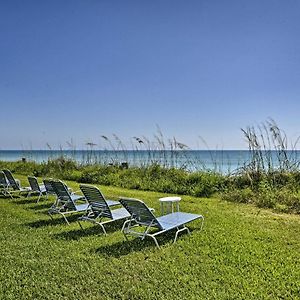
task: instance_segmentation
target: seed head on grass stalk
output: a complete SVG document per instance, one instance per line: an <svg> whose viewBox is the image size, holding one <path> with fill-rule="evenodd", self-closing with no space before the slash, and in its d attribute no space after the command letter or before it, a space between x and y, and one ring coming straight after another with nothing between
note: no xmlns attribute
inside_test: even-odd
<svg viewBox="0 0 300 300"><path fill-rule="evenodd" d="M157 146L159 153L159 164L163 165L164 167L168 167L168 162L166 152L166 145L165 143L163 134L159 126L157 125L156 124L157 130L157 134L154 135L155 141L156 139Z"/></svg>
<svg viewBox="0 0 300 300"><path fill-rule="evenodd" d="M91 165L93 161L94 151L94 147L98 144L96 144L92 142L88 142L87 141L86 146L88 146L87 157L87 164L90 165Z"/></svg>
<svg viewBox="0 0 300 300"><path fill-rule="evenodd" d="M117 161L115 157L116 148L114 144L112 142L107 136L103 135L101 137L107 142L110 148L109 150L112 151L112 156L108 157L108 158L114 166L117 162ZM109 153L107 150L107 154Z"/></svg>
<svg viewBox="0 0 300 300"><path fill-rule="evenodd" d="M216 171L218 163L217 162L216 158L213 153L213 152L210 148L206 141L202 136L198 136L201 141L204 145L209 154L211 160L213 167L214 165L213 170L211 170L206 166L204 162L200 160L198 161L199 165L202 165L202 170L208 171L212 171L214 170Z"/></svg>
<svg viewBox="0 0 300 300"><path fill-rule="evenodd" d="M124 161L128 163L128 159L127 150L125 145L119 137L115 134L113 134L113 136L117 144L117 150L121 151L123 158Z"/></svg>
<svg viewBox="0 0 300 300"><path fill-rule="evenodd" d="M139 155L142 155L141 151L143 150L142 147L143 146L145 146L144 141L139 137L135 136L132 138L135 143L133 145L133 164L136 165L140 166L145 167L146 163L147 162L143 161L141 156Z"/></svg>
<svg viewBox="0 0 300 300"><path fill-rule="evenodd" d="M281 129L279 127L273 119L270 119L258 127L258 134L254 126L249 126L245 129L241 129L247 142L250 155L250 162L244 167L243 171L247 176L251 177L252 182L258 182L263 176L267 177L270 182L276 182L275 176L281 176L289 172L295 171L295 166L299 166L298 159L297 161L296 145L299 139L293 144L291 144L291 149L288 148L288 139L286 133Z"/></svg>

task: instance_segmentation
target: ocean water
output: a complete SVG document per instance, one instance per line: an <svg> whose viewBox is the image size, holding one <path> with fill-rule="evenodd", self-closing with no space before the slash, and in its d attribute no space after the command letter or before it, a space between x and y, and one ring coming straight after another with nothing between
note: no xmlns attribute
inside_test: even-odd
<svg viewBox="0 0 300 300"><path fill-rule="evenodd" d="M223 173L231 173L248 164L251 160L251 153L247 150L195 150L173 151L166 150L162 151L158 150L153 150L149 151L143 150L128 150L124 151L100 150L27 150L0 150L0 160L5 161L16 161L24 159L28 161L44 162L61 157L72 159L81 164L91 164L95 163L110 164L120 164L125 162L132 166L146 166L155 163L168 167L183 168L190 171L211 170ZM290 160L296 163L300 157L300 151L287 151ZM275 167L278 160L278 152L274 151L268 152L272 157L273 166Z"/></svg>

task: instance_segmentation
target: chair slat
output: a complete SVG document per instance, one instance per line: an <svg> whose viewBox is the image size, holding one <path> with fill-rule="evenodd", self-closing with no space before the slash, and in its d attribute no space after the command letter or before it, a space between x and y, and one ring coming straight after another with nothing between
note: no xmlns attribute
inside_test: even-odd
<svg viewBox="0 0 300 300"><path fill-rule="evenodd" d="M89 203L90 204L90 208L93 212L94 213L94 217L96 218L101 215L101 216L105 217L110 218L112 219L112 215L109 207L104 196L99 189L93 186L84 185L80 185L80 188L85 197Z"/></svg>
<svg viewBox="0 0 300 300"><path fill-rule="evenodd" d="M41 192L40 187L38 183L37 178L32 176L28 176L28 180L32 191Z"/></svg>
<svg viewBox="0 0 300 300"><path fill-rule="evenodd" d="M158 229L162 229L162 228L157 219L150 210L145 204L145 203L137 199L127 198L121 198L120 201L123 206L127 209L132 216L137 222L138 223L142 225L149 225L160 228Z"/></svg>

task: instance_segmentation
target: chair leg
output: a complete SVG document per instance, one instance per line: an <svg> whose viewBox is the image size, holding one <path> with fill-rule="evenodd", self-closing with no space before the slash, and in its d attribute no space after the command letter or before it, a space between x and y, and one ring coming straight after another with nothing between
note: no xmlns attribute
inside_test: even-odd
<svg viewBox="0 0 300 300"><path fill-rule="evenodd" d="M78 219L77 221L81 229L83 230L83 227L80 221Z"/></svg>
<svg viewBox="0 0 300 300"><path fill-rule="evenodd" d="M188 234L190 234L190 232L188 228L184 226L184 227L180 229L178 228L177 227L177 231L175 235L174 242L175 243L177 239L179 232L181 232L187 230Z"/></svg>
<svg viewBox="0 0 300 300"><path fill-rule="evenodd" d="M128 238L126 233L124 231L123 233L126 241L128 241Z"/></svg>
<svg viewBox="0 0 300 300"><path fill-rule="evenodd" d="M200 230L200 232L203 228L204 224L204 217L200 218L202 219Z"/></svg>
<svg viewBox="0 0 300 300"><path fill-rule="evenodd" d="M53 218L52 214L48 212L49 215L52 220L53 220Z"/></svg>
<svg viewBox="0 0 300 300"><path fill-rule="evenodd" d="M39 197L38 195L37 203L38 203L42 195L41 191L40 193L39 191Z"/></svg>
<svg viewBox="0 0 300 300"><path fill-rule="evenodd" d="M131 219L127 220L123 223L123 225L121 231L124 235L125 238L128 242L128 239L126 231L126 226L128 227L127 229L128 231L131 221Z"/></svg>
<svg viewBox="0 0 300 300"><path fill-rule="evenodd" d="M9 191L6 193L11 197L9 198L13 199L12 193Z"/></svg>
<svg viewBox="0 0 300 300"><path fill-rule="evenodd" d="M64 218L68 226L69 224L70 226L70 224L65 215L66 214L60 213Z"/></svg>
<svg viewBox="0 0 300 300"><path fill-rule="evenodd" d="M149 234L148 236L150 236L154 241L157 247L160 248L160 247L157 240L154 236Z"/></svg>
<svg viewBox="0 0 300 300"><path fill-rule="evenodd" d="M100 225L105 235L107 235L107 233L103 225L104 224L98 223L96 223Z"/></svg>
<svg viewBox="0 0 300 300"><path fill-rule="evenodd" d="M125 226L126 226L129 221L130 223L130 220L125 220L122 227L121 232L123 232L124 234Z"/></svg>

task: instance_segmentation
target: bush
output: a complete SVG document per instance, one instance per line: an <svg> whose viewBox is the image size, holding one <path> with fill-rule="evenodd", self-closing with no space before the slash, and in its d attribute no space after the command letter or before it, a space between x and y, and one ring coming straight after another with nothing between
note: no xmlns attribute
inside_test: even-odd
<svg viewBox="0 0 300 300"><path fill-rule="evenodd" d="M255 197L255 193L249 188L244 188L246 189L239 189L227 190L221 194L221 198L224 200L233 202L244 203L249 203L253 202Z"/></svg>
<svg viewBox="0 0 300 300"><path fill-rule="evenodd" d="M260 182L257 193L256 192L255 202L258 207L274 208L276 201L276 195L273 188L271 186L267 181L264 181Z"/></svg>
<svg viewBox="0 0 300 300"><path fill-rule="evenodd" d="M283 189L277 191L276 194L276 204L275 208L280 211L289 212L300 213L300 196L299 192L291 190L292 189L287 188L283 188Z"/></svg>
<svg viewBox="0 0 300 300"><path fill-rule="evenodd" d="M121 168L117 165L79 165L74 161L61 157L61 158L41 163L20 161L16 162L0 162L0 169L8 168L13 172L25 175L32 175L42 177L50 177L76 181L81 183L94 184L111 185L124 188L145 190L176 194L184 194L199 197L210 197L216 193L220 195L222 199L240 203L253 203L259 207L273 208L279 211L300 213L300 195L298 191L300 186L300 172L282 173L284 172L256 173L245 172L234 176L225 176L217 173L209 172L198 172L190 173L181 169L171 168L165 168L157 164L155 164L145 167L137 167Z"/></svg>

